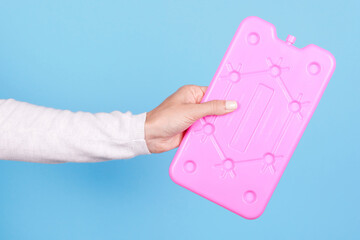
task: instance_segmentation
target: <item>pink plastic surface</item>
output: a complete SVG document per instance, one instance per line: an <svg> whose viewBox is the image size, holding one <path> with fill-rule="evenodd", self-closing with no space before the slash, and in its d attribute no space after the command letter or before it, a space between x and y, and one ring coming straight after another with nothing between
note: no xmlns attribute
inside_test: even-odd
<svg viewBox="0 0 360 240"><path fill-rule="evenodd" d="M203 99L205 101L220 99L237 100L238 108L235 112L222 116L209 116L199 120L188 129L170 167L170 176L174 182L248 219L255 219L262 214L296 147L327 85L335 68L335 59L329 52L315 45L309 45L304 48L300 49L292 45L295 41L295 37L289 35L285 42L277 38L275 27L271 24L257 17L247 17L240 25Z"/></svg>

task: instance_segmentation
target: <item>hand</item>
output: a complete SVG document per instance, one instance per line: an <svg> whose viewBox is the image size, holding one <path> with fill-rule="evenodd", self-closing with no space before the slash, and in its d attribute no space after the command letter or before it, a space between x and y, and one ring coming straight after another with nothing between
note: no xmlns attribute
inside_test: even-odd
<svg viewBox="0 0 360 240"><path fill-rule="evenodd" d="M151 111L147 113L145 125L145 138L148 148L151 153L159 153L168 151L179 146L186 130L197 120L208 115L222 115L234 111L237 107L237 101L216 100L200 103L206 91L207 87L203 86L190 85L186 85L180 88L157 107Z"/></svg>

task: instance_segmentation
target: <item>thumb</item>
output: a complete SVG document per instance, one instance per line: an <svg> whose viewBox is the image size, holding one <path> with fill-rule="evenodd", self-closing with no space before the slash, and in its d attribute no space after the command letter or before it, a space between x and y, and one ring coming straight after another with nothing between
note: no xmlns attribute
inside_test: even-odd
<svg viewBox="0 0 360 240"><path fill-rule="evenodd" d="M229 113L237 109L237 103L236 101L222 100L212 100L214 101L210 101L198 104L192 104L190 113L192 118L195 118L196 120L209 115L223 115L227 113Z"/></svg>

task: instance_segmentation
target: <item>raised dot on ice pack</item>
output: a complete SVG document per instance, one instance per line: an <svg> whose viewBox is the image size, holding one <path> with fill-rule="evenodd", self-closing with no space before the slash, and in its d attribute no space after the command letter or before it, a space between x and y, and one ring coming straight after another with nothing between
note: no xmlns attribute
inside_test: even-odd
<svg viewBox="0 0 360 240"><path fill-rule="evenodd" d="M249 34L247 38L248 43L252 45L257 45L259 43L260 37L258 33L254 32L253 32Z"/></svg>
<svg viewBox="0 0 360 240"><path fill-rule="evenodd" d="M191 173L195 172L196 168L196 163L194 161L190 160L189 160L185 162L184 165L184 170L189 173Z"/></svg>
<svg viewBox="0 0 360 240"><path fill-rule="evenodd" d="M256 193L254 191L248 190L250 191L246 191L243 196L243 199L246 203L251 204L255 202L256 200Z"/></svg>
<svg viewBox="0 0 360 240"><path fill-rule="evenodd" d="M308 72L312 75L316 75L319 74L319 73L321 69L320 64L316 62L313 62L308 65L308 70L307 68Z"/></svg>

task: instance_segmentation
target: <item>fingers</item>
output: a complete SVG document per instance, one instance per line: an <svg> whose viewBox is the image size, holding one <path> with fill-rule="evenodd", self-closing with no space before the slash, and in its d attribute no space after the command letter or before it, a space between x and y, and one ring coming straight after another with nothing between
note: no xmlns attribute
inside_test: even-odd
<svg viewBox="0 0 360 240"><path fill-rule="evenodd" d="M207 87L205 86L189 85L185 85L181 87L174 93L172 98L177 101L184 103L200 103L207 89Z"/></svg>
<svg viewBox="0 0 360 240"><path fill-rule="evenodd" d="M191 109L190 113L192 118L196 120L209 115L221 115L232 112L233 111L237 109L237 102L235 101L221 100L212 100L214 101L210 101L199 104L194 104L188 105Z"/></svg>

